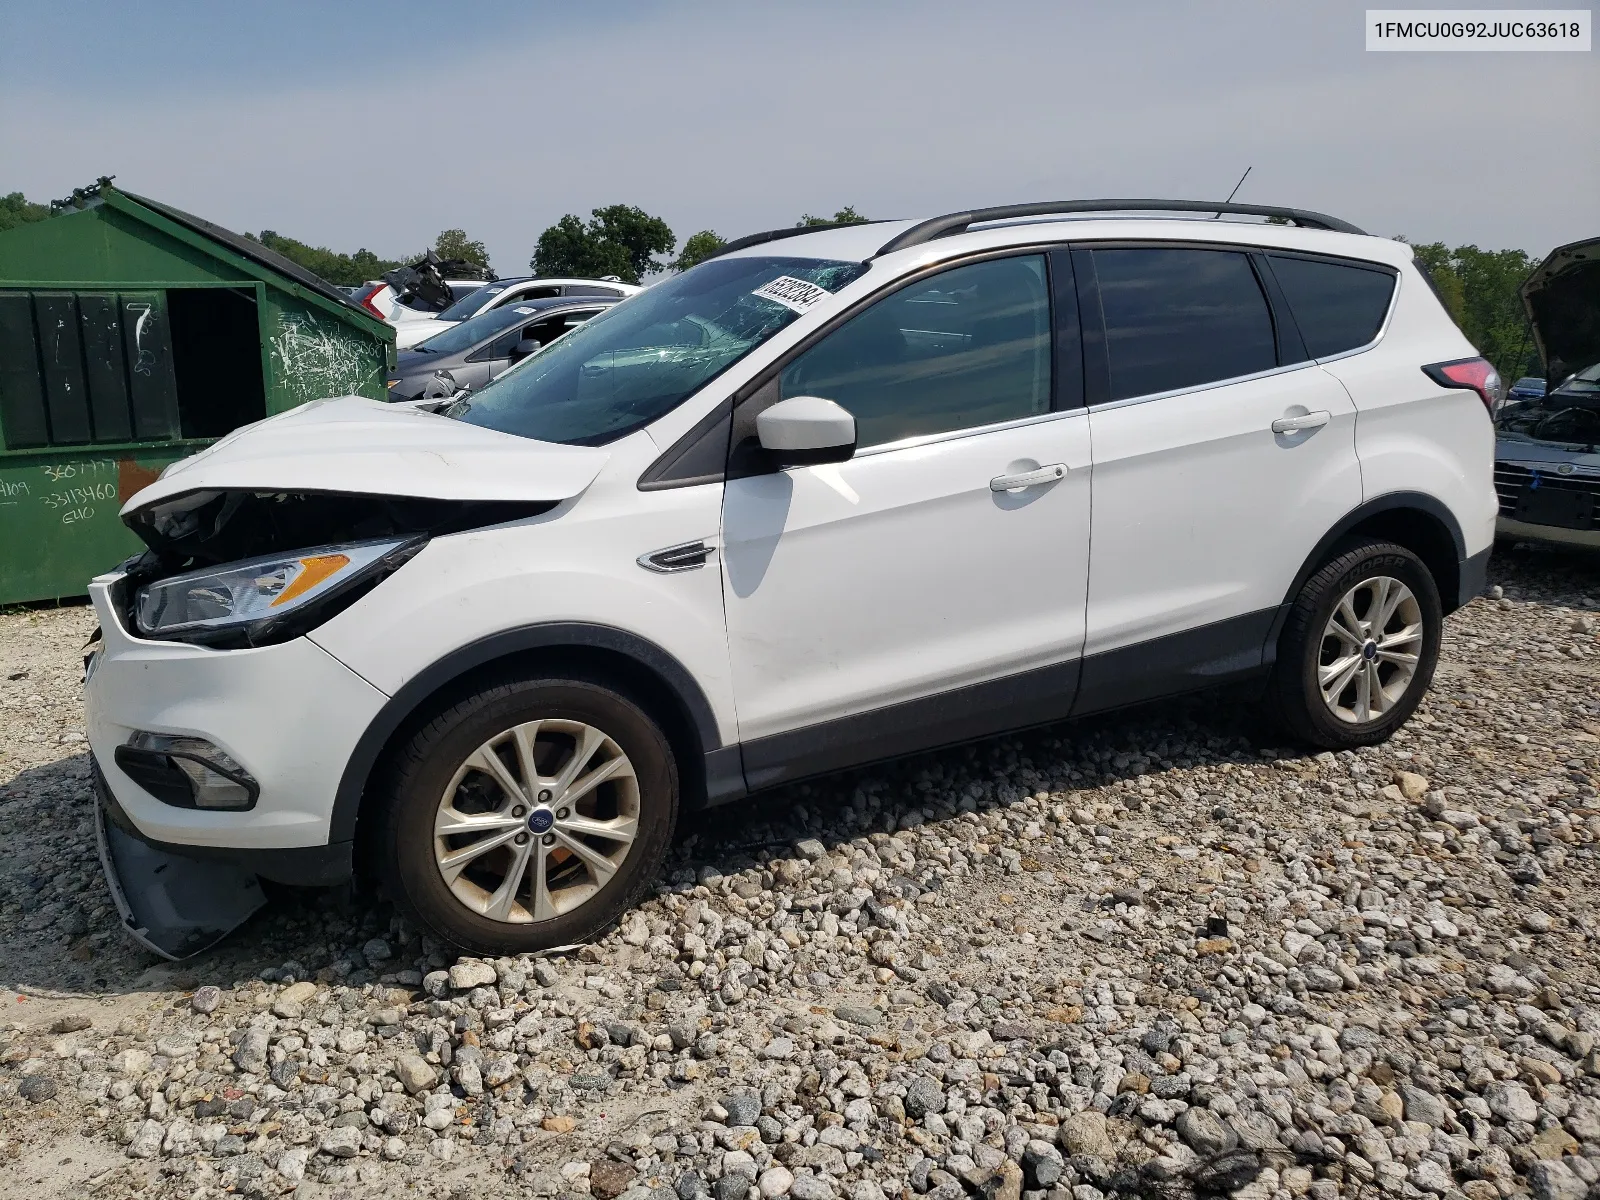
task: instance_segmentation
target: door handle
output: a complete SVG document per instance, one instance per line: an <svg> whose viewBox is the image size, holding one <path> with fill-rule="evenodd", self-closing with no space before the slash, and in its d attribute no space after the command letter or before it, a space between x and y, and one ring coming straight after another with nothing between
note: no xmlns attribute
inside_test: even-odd
<svg viewBox="0 0 1600 1200"><path fill-rule="evenodd" d="M991 478L989 486L993 492L1004 492L1018 490L1054 482L1064 477L1067 470L1066 464L1050 464L1032 471L1010 475L1004 475Z"/></svg>
<svg viewBox="0 0 1600 1200"><path fill-rule="evenodd" d="M1281 418L1273 421L1270 427L1273 433L1278 434L1304 431L1319 428L1329 423L1332 415L1324 409L1297 416Z"/></svg>

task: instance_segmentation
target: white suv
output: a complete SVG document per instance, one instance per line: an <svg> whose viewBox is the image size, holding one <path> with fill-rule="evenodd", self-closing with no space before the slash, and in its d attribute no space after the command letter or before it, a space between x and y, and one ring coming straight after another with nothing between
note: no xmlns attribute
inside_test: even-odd
<svg viewBox="0 0 1600 1200"><path fill-rule="evenodd" d="M841 768L1232 681L1259 678L1292 733L1323 748L1378 743L1414 711L1436 666L1443 617L1482 588L1496 520L1490 413L1499 383L1448 317L1405 246L1301 210L1226 206L1276 223L1081 213L1198 210L1193 202L1110 201L1016 206L934 219L759 235L610 309L443 414L351 397L314 403L243 429L170 469L123 510L151 550L92 585L104 632L87 681L90 738L108 825L156 856L231 862L276 881L327 882L349 876L357 846L422 928L478 954L526 951L594 936L645 891L667 850L679 812ZM137 926L139 900L123 878L117 894Z"/></svg>

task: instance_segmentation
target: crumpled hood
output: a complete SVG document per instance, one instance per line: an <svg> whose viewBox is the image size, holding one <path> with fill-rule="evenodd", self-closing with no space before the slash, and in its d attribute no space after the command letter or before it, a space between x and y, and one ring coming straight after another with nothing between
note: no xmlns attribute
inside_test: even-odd
<svg viewBox="0 0 1600 1200"><path fill-rule="evenodd" d="M1600 238L1564 245L1553 250L1521 286L1520 295L1545 367L1548 384L1553 388L1575 372L1600 361Z"/></svg>
<svg viewBox="0 0 1600 1200"><path fill-rule="evenodd" d="M123 517L158 502L195 491L302 492L342 493L466 501L560 501L580 493L593 481L609 457L608 450L538 442L402 406L352 396L316 401L237 430L202 452L172 464L157 481L134 495L122 509Z"/></svg>

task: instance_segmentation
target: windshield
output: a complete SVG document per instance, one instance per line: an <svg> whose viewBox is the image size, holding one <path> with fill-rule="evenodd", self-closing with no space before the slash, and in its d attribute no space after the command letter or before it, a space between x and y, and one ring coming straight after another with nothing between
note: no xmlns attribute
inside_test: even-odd
<svg viewBox="0 0 1600 1200"><path fill-rule="evenodd" d="M539 310L530 306L511 303L457 324L429 338L411 349L428 354L453 354L466 350L496 333L521 321L529 320L539 314Z"/></svg>
<svg viewBox="0 0 1600 1200"><path fill-rule="evenodd" d="M480 287L469 292L439 313L438 320L459 321L472 316L496 295L505 290L506 284L503 282Z"/></svg>
<svg viewBox="0 0 1600 1200"><path fill-rule="evenodd" d="M1545 380L1541 377L1528 376L1517 379L1512 388L1527 391L1535 391L1542 394L1545 389Z"/></svg>
<svg viewBox="0 0 1600 1200"><path fill-rule="evenodd" d="M1563 383L1559 389L1562 393L1585 395L1600 394L1600 363L1596 363L1578 372Z"/></svg>
<svg viewBox="0 0 1600 1200"><path fill-rule="evenodd" d="M792 322L824 293L835 292L865 272L867 264L825 260L769 257L737 257L712 260L645 290L558 339L485 388L451 406L447 415L487 428L553 443L596 445L612 441L664 415L728 367Z"/></svg>

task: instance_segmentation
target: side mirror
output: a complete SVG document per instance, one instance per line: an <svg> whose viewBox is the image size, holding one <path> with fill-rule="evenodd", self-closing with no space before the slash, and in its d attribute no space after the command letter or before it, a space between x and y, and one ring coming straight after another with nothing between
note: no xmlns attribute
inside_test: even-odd
<svg viewBox="0 0 1600 1200"><path fill-rule="evenodd" d="M816 396L797 396L778 402L759 414L756 420L759 443L782 465L814 465L846 461L853 456L857 438L856 422L852 414L834 401Z"/></svg>
<svg viewBox="0 0 1600 1200"><path fill-rule="evenodd" d="M511 359L516 360L529 356L541 348L543 343L537 339L525 338L516 344L511 353Z"/></svg>

